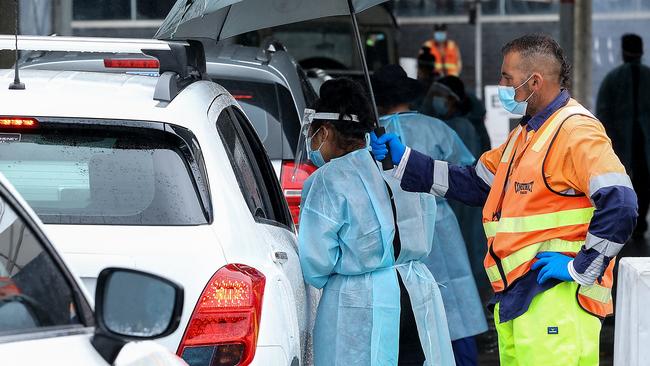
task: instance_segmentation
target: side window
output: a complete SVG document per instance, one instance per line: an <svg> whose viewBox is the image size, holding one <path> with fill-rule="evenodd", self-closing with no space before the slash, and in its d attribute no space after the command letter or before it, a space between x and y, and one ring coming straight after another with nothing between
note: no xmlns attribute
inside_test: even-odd
<svg viewBox="0 0 650 366"><path fill-rule="evenodd" d="M265 186L266 196L267 211L273 213L273 220L288 227L292 226L292 220L275 171L269 159L259 138L244 115L237 109L233 108L232 112L242 132L242 136L246 141L252 153L250 158L255 159L256 165L260 173L258 177L259 186ZM300 133L296 130L295 134L296 136Z"/></svg>
<svg viewBox="0 0 650 366"><path fill-rule="evenodd" d="M60 268L46 250L39 238L19 215L0 197L0 335L16 334L41 330L51 327L72 326L80 323L74 299L73 291Z"/></svg>
<svg viewBox="0 0 650 366"><path fill-rule="evenodd" d="M272 215L272 211L268 211L266 201L268 196L266 193L263 185L258 184L259 169L257 169L256 162L250 159L252 155L249 147L246 143L234 122L227 108L219 116L217 122L217 129L229 155L232 166L241 189L247 204L253 215L257 218L273 219Z"/></svg>

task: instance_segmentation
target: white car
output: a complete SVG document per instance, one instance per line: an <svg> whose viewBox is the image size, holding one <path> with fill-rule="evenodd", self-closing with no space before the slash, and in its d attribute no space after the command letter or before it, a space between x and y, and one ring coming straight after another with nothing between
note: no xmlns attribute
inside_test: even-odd
<svg viewBox="0 0 650 366"><path fill-rule="evenodd" d="M88 51L137 53L142 50L159 58L161 77L69 71L25 70L19 74L26 90L0 89L0 162L0 168L45 223L47 232L60 244L63 255L91 292L95 289L100 269L110 265L153 272L179 282L185 288L185 301L179 329L158 342L180 355L190 366L229 365L296 365L308 363L308 335L315 307L303 280L297 252L297 241L291 216L274 171L258 136L234 99L225 89L201 76L205 69L195 45L146 40L94 40L71 38L24 37L19 45L28 49ZM13 70L0 70L0 86L10 84L14 78Z"/></svg>
<svg viewBox="0 0 650 366"><path fill-rule="evenodd" d="M166 365L184 365L185 363L172 353L153 342L129 342L140 339L151 339L171 333L177 328L182 309L183 289L170 281L138 271L113 268L102 271L97 289L96 314L92 310L92 303L80 282L71 272L43 231L41 222L4 177L0 173L0 353L3 365L72 365L105 366L114 364L123 366ZM153 307L146 293L157 300L157 306ZM148 315L136 319L134 315L143 312Z"/></svg>

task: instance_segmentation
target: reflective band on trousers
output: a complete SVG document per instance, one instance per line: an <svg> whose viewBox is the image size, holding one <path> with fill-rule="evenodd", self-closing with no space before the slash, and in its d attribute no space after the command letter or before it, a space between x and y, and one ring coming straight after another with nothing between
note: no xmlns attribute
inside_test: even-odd
<svg viewBox="0 0 650 366"><path fill-rule="evenodd" d="M518 217L508 217L502 218L498 221L489 221L484 223L484 228L487 238L494 237L497 233L522 233L535 231L552 229L565 226L584 224L588 224L593 216L594 207L588 207L582 208L528 216Z"/></svg>
<svg viewBox="0 0 650 366"><path fill-rule="evenodd" d="M552 239L544 242L529 245L501 259L502 268L506 276L518 267L534 259L539 252L558 252L575 253L579 252L585 241L567 241L559 239ZM502 281L502 279L497 266L494 265L487 268L486 271L490 282Z"/></svg>

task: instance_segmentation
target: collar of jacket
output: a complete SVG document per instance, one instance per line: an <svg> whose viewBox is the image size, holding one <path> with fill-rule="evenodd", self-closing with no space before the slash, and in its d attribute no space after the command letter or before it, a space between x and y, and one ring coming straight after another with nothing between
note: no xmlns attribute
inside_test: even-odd
<svg viewBox="0 0 650 366"><path fill-rule="evenodd" d="M570 99L570 94L566 89L562 89L559 95L548 105L542 110L532 117L528 115L524 116L520 121L521 126L526 125L527 131L531 131L532 130L537 131L551 115L561 108L567 104Z"/></svg>

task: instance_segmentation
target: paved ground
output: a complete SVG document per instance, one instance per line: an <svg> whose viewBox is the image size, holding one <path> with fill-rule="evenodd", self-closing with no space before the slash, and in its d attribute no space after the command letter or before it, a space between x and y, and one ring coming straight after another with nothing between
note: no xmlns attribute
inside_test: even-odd
<svg viewBox="0 0 650 366"><path fill-rule="evenodd" d="M484 366L495 366L499 365L498 358L498 348L496 334L491 317L488 322L491 324L489 331L478 338L480 355L479 358L479 365ZM610 317L604 323L601 335L601 366L609 366L613 365L614 327L615 317ZM633 240L625 246L619 258L624 257L646 257L650 256L650 238L646 238Z"/></svg>

